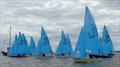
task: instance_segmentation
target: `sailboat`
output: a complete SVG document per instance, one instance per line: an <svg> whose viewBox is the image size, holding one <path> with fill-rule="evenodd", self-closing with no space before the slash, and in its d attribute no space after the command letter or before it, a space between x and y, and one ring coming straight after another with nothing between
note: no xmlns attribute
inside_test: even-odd
<svg viewBox="0 0 120 67"><path fill-rule="evenodd" d="M84 27L85 40L84 43L85 41L86 50L89 55L90 58L94 58L92 57L99 58L106 58L111 56L112 54L113 56L113 49L112 42L110 38L107 30L105 26L104 28L103 37L102 38L98 36L98 31L93 17L88 7L86 6L85 12ZM107 53L110 55L106 55L104 50L108 50L107 49L111 50L111 53ZM105 36L108 41L109 39L109 42L107 43L105 41L104 42ZM104 44L108 44L109 44L109 48L104 48L107 46Z"/></svg>
<svg viewBox="0 0 120 67"><path fill-rule="evenodd" d="M24 49L24 51L23 51L25 55L30 55L29 50L29 48L27 40L23 32L22 34L22 41Z"/></svg>
<svg viewBox="0 0 120 67"><path fill-rule="evenodd" d="M17 46L18 44L18 52L19 56L22 56L20 57L25 56L26 56L26 39L24 39L24 37L22 33L20 32L19 31L18 41Z"/></svg>
<svg viewBox="0 0 120 67"><path fill-rule="evenodd" d="M67 44L68 51L67 52L70 56L71 54L72 56L73 52L71 41L69 36L68 33L66 39L67 37L67 42L68 46Z"/></svg>
<svg viewBox="0 0 120 67"><path fill-rule="evenodd" d="M7 51L2 51L4 50L1 51L2 55L7 56L7 53L10 48L11 44L11 28L12 28L10 24L10 28L9 37L9 43L7 49Z"/></svg>
<svg viewBox="0 0 120 67"><path fill-rule="evenodd" d="M108 30L106 26L104 26L102 37L103 47L103 52L105 53L102 53L108 57L112 57L114 54L113 44L109 34Z"/></svg>
<svg viewBox="0 0 120 67"><path fill-rule="evenodd" d="M90 58L89 55L86 50L85 40L84 36L85 37L84 31L82 26L82 28L81 31L79 35L79 36L76 47L75 48L73 55L73 58L74 62L92 62L93 60L93 58Z"/></svg>
<svg viewBox="0 0 120 67"><path fill-rule="evenodd" d="M100 47L99 49L100 45L99 42L98 31L93 17L88 7L86 5L85 13L84 26L85 42L87 53L88 53L90 57L96 57L96 58L100 55L99 51Z"/></svg>
<svg viewBox="0 0 120 67"><path fill-rule="evenodd" d="M39 40L36 50L36 57L52 57L53 56L53 52L51 48L51 47L48 36L47 36L46 32L42 26L41 34L41 38Z"/></svg>
<svg viewBox="0 0 120 67"><path fill-rule="evenodd" d="M24 43L23 37L21 32L19 32L18 37L18 42L17 43L18 47L17 51L18 49L18 53L20 56L25 55L25 51L24 47L25 49L24 45L23 41Z"/></svg>
<svg viewBox="0 0 120 67"><path fill-rule="evenodd" d="M31 38L29 46L29 51L30 55L35 55L36 49L35 43L33 37L31 35Z"/></svg>
<svg viewBox="0 0 120 67"><path fill-rule="evenodd" d="M20 31L18 37L16 34L14 40L14 41L11 45L11 26L10 24L10 28L9 39L9 45L6 52L5 51L1 51L1 52L4 56L15 57L25 57L26 55L26 49L24 45L25 43L26 45L26 41L27 42L25 37L23 33L23 36Z"/></svg>
<svg viewBox="0 0 120 67"><path fill-rule="evenodd" d="M69 37L67 35L67 39L63 30L61 34L61 39L59 43L58 47L56 51L56 56L59 57L70 57L72 55L72 51L71 47L72 49Z"/></svg>
<svg viewBox="0 0 120 67"><path fill-rule="evenodd" d="M107 48L106 49L103 41L101 37L99 37L99 43L98 41L99 45L99 50L98 48L99 55L93 56L89 55L92 57L99 58L111 58L112 56L113 55L108 55L108 53L105 53L105 51Z"/></svg>

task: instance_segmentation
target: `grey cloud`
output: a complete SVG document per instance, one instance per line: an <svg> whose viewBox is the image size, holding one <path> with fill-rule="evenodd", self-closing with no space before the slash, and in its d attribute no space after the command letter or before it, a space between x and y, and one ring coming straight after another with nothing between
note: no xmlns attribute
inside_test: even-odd
<svg viewBox="0 0 120 67"><path fill-rule="evenodd" d="M110 10L120 10L120 1L118 0L98 0L102 3L100 4L105 6L102 7L105 7Z"/></svg>
<svg viewBox="0 0 120 67"><path fill-rule="evenodd" d="M119 0L110 1L106 0L105 1L101 0L90 0L92 1L84 0L44 0L22 0L0 0L1 1L0 8L0 25L1 23L0 32L1 30L3 36L3 34L7 34L9 24L12 24L13 28L13 36L14 38L14 34L18 33L20 31L26 34L27 40L29 41L30 36L33 36L37 44L38 41L40 37L41 26L44 26L53 47L53 48L57 47L58 44L60 39L61 34L61 30L63 30L70 35L71 40L73 45L73 47L75 47L79 33L81 28L84 23L84 11L86 4L87 4L90 9L92 13L95 18L96 24L97 24L100 35L102 35L103 27L104 24L108 24L106 25L109 26L110 33L114 43L118 45L119 45L120 42L115 40L120 37L119 33L120 33L119 29L120 29L119 24L120 26L119 19L119 4ZM116 25L115 26L115 21L118 24Z"/></svg>

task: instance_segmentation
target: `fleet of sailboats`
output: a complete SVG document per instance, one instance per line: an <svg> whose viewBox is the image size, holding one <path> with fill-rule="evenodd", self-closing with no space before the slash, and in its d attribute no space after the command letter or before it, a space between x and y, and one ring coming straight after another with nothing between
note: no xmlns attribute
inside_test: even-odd
<svg viewBox="0 0 120 67"><path fill-rule="evenodd" d="M95 22L94 18L91 13L88 7L86 5L85 12L84 25L83 25L80 33L79 36L76 47L75 46L74 52L71 44L71 41L68 34L65 34L63 30L61 33L61 38L58 46L56 50L55 56L62 57L72 57L75 62L86 62L93 61L94 58L111 58L114 54L114 50L112 41L109 34L108 30L106 26L104 26L103 31L102 37L101 38L98 34L98 30L96 25ZM28 42L24 34L24 33L19 32L19 34L16 34L14 40L11 45L11 27L10 25L10 30L9 45L8 50L7 52L1 51L4 56L15 57L25 57L30 55L30 56L32 55L38 57L42 57L53 56L53 53L51 45L49 39L47 35L47 33L44 28L45 27L42 27L41 32L41 36L39 40L37 45L36 46L34 40L31 35L31 39L29 44L28 46Z"/></svg>
<svg viewBox="0 0 120 67"><path fill-rule="evenodd" d="M22 32L22 35L20 31L18 35L15 35L15 36L14 40L12 44L8 50L8 52L7 52L9 57L25 57L29 54L28 51L28 44L26 38Z"/></svg>
<svg viewBox="0 0 120 67"><path fill-rule="evenodd" d="M78 42L74 52L74 56L73 54L74 58L73 56L74 61L84 62L88 61L88 62L94 58L109 58L113 56L113 47L112 42L108 33L108 31L106 27L104 26L103 34L102 38L98 36L98 31L93 17L88 7L86 5L85 14L84 25L81 31L81 34L79 36ZM83 58L84 56L84 60ZM90 57L91 59L89 59Z"/></svg>

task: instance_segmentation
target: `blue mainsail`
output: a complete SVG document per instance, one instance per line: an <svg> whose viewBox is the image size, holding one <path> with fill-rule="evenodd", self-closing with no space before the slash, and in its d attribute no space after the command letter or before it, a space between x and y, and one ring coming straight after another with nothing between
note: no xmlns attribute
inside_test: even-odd
<svg viewBox="0 0 120 67"><path fill-rule="evenodd" d="M76 47L75 48L73 56L75 58L87 58L88 56L87 52L86 52L85 39L84 38L85 36L83 26L81 30L81 31L79 35L79 36Z"/></svg>
<svg viewBox="0 0 120 67"><path fill-rule="evenodd" d="M29 51L31 55L35 55L36 48L35 43L31 35L31 38L29 46Z"/></svg>
<svg viewBox="0 0 120 67"><path fill-rule="evenodd" d="M41 38L39 40L37 47L36 55L38 56L42 56L46 54L51 54L52 55L53 54L49 40L47 35L46 32L42 26L41 34Z"/></svg>
<svg viewBox="0 0 120 67"><path fill-rule="evenodd" d="M24 44L24 38L23 40L21 32L19 32L19 36L15 35L15 38L13 43L11 47L8 51L8 56L22 56L26 54L26 50Z"/></svg>
<svg viewBox="0 0 120 67"><path fill-rule="evenodd" d="M28 43L24 34L23 32L22 34L22 42L24 50L24 54L29 55L30 54L29 51Z"/></svg>
<svg viewBox="0 0 120 67"><path fill-rule="evenodd" d="M13 42L9 50L8 51L8 56L17 56L18 54L18 49L19 51L18 44L18 38L16 34Z"/></svg>
<svg viewBox="0 0 120 67"><path fill-rule="evenodd" d="M85 42L85 44L87 49L86 49L89 54L92 54L99 55L99 51L98 53L99 49L99 42L98 44L99 40L98 37L98 33L96 25L93 17L89 9L88 8L87 6L85 12L84 26Z"/></svg>
<svg viewBox="0 0 120 67"><path fill-rule="evenodd" d="M17 42L18 46L18 54L22 55L25 54L25 51L23 43L22 33L20 32L19 31L18 38L18 44Z"/></svg>
<svg viewBox="0 0 120 67"><path fill-rule="evenodd" d="M26 53L26 43L24 38L22 37L24 37L22 33L20 32L19 31L18 43L19 48L18 46L19 49L18 52L20 55L25 55Z"/></svg>
<svg viewBox="0 0 120 67"><path fill-rule="evenodd" d="M113 54L114 50L113 48L113 44L108 31L106 26L104 26L102 37L103 45L104 49L103 49L105 54Z"/></svg>
<svg viewBox="0 0 120 67"><path fill-rule="evenodd" d="M98 37L98 41L99 39L98 43L99 47L98 49L99 55L104 55L104 49L102 48L104 48L103 44L102 39L101 37Z"/></svg>
<svg viewBox="0 0 120 67"><path fill-rule="evenodd" d="M65 50L66 39L64 31L62 31L61 36L61 38L57 49L56 54L58 56L65 55L66 51L65 53L66 48Z"/></svg>
<svg viewBox="0 0 120 67"><path fill-rule="evenodd" d="M72 52L72 48L71 43L68 35L66 38L64 31L63 32L62 30L61 37L58 47L56 51L56 56L71 56L73 51Z"/></svg>
<svg viewBox="0 0 120 67"><path fill-rule="evenodd" d="M67 35L67 44L66 48L68 48L67 54L68 53L70 55L74 54L73 53L73 51L70 39L68 33Z"/></svg>

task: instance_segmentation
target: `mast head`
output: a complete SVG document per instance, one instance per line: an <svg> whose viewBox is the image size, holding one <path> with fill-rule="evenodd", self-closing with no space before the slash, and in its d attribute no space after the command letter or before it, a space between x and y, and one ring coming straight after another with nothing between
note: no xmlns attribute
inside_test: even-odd
<svg viewBox="0 0 120 67"><path fill-rule="evenodd" d="M31 41L33 41L33 37L31 35Z"/></svg>
<svg viewBox="0 0 120 67"><path fill-rule="evenodd" d="M45 30L43 26L42 25L41 33L41 37L45 35L46 36L47 35Z"/></svg>
<svg viewBox="0 0 120 67"><path fill-rule="evenodd" d="M88 6L86 4L86 9L84 10L89 10Z"/></svg>
<svg viewBox="0 0 120 67"><path fill-rule="evenodd" d="M42 27L41 31L42 33L45 32L45 30L43 26Z"/></svg>
<svg viewBox="0 0 120 67"><path fill-rule="evenodd" d="M15 35L15 39L19 38L18 37L16 33Z"/></svg>
<svg viewBox="0 0 120 67"><path fill-rule="evenodd" d="M22 35L20 31L19 34L20 37Z"/></svg>
<svg viewBox="0 0 120 67"><path fill-rule="evenodd" d="M65 38L65 34L63 30L62 29L61 36L64 36Z"/></svg>
<svg viewBox="0 0 120 67"><path fill-rule="evenodd" d="M42 26L42 30L40 31L45 31L44 28L43 24Z"/></svg>
<svg viewBox="0 0 120 67"><path fill-rule="evenodd" d="M107 30L107 28L105 24L104 26L104 30Z"/></svg>
<svg viewBox="0 0 120 67"><path fill-rule="evenodd" d="M109 33L107 28L105 24L104 26L103 33L106 34L104 33L108 34Z"/></svg>
<svg viewBox="0 0 120 67"><path fill-rule="evenodd" d="M62 29L62 34L64 34L64 31Z"/></svg>
<svg viewBox="0 0 120 67"><path fill-rule="evenodd" d="M91 13L87 5L86 4L85 13L91 14Z"/></svg>

